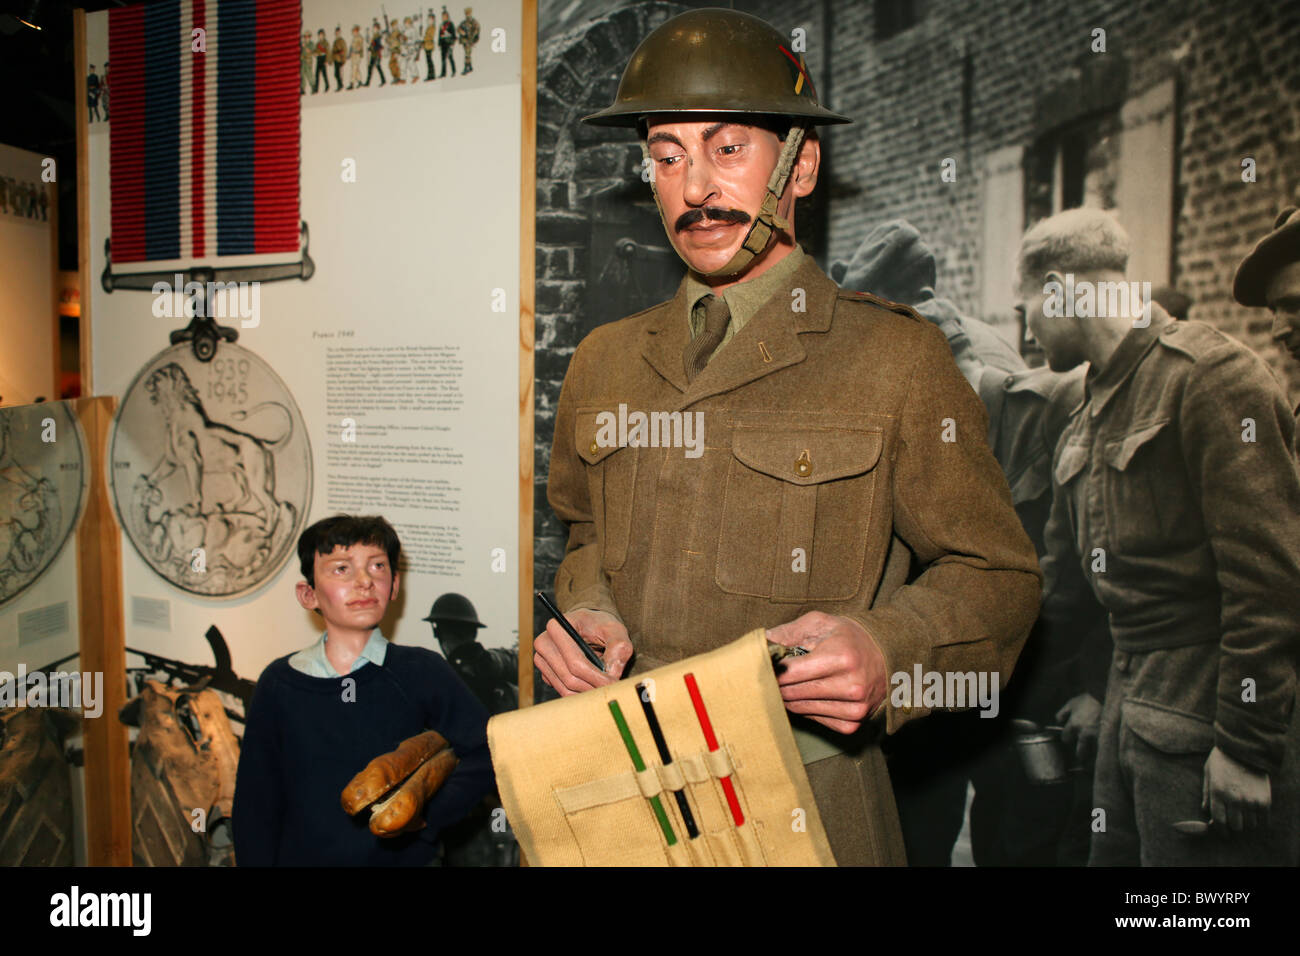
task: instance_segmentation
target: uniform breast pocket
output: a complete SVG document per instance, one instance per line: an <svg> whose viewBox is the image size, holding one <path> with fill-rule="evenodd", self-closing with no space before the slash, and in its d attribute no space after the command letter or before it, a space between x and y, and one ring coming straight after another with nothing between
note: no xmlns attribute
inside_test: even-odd
<svg viewBox="0 0 1300 956"><path fill-rule="evenodd" d="M601 550L601 567L609 572L622 569L627 557L631 530L637 457L634 450L618 445L616 432L607 425L609 409L578 409L576 414L575 439L579 455L586 464L591 507Z"/></svg>
<svg viewBox="0 0 1300 956"><path fill-rule="evenodd" d="M723 591L790 603L849 600L861 589L864 566L876 535L872 516L877 507L877 469L884 441L881 427L822 427L736 424L733 429L732 458L729 462L719 532L716 583ZM887 533L877 549L883 559Z"/></svg>
<svg viewBox="0 0 1300 956"><path fill-rule="evenodd" d="M1106 518L1116 547L1141 552L1153 546L1165 544L1172 530L1165 504L1172 495L1162 493L1156 482L1161 479L1163 465L1181 463L1177 450L1166 447L1171 438L1168 419L1137 425L1122 435L1108 440L1103 444L1102 458L1106 466L1103 477L1103 502ZM1173 482L1175 475L1170 473L1167 477Z"/></svg>

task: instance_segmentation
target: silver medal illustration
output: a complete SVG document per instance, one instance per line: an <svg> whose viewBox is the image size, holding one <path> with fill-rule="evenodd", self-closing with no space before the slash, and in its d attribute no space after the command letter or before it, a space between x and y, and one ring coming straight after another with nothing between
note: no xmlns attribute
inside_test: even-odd
<svg viewBox="0 0 1300 956"><path fill-rule="evenodd" d="M75 420L65 403L0 408L0 605L9 602L39 578L59 554L75 526L84 497L86 475L84 442Z"/></svg>
<svg viewBox="0 0 1300 956"><path fill-rule="evenodd" d="M236 343L222 343L211 362L198 362L190 345L179 344L161 352L146 364L123 396L110 446L111 487L120 523L140 556L161 576L184 591L215 598L229 598L248 593L276 574L293 551L311 504L312 456L301 412L283 382L261 358Z"/></svg>

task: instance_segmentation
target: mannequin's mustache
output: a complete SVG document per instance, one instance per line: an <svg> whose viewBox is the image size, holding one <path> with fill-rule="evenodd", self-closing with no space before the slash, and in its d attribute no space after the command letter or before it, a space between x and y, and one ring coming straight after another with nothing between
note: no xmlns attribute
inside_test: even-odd
<svg viewBox="0 0 1300 956"><path fill-rule="evenodd" d="M742 210L730 209L719 207L704 207L697 209L691 209L681 215L675 222L675 231L680 232L707 219L713 221L729 224L747 224L752 218Z"/></svg>

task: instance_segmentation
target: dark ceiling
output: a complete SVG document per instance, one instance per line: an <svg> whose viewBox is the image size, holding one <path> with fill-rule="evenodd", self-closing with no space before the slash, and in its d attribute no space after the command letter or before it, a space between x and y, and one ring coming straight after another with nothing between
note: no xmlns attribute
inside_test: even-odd
<svg viewBox="0 0 1300 956"><path fill-rule="evenodd" d="M75 142L73 10L76 6L91 12L125 4L100 0L72 3L61 0L0 0L0 125L0 142L55 158L59 190L60 269L77 269L75 169Z"/></svg>

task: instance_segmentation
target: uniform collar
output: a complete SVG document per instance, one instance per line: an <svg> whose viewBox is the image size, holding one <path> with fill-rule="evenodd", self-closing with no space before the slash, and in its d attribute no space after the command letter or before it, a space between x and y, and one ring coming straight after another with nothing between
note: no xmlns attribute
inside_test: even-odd
<svg viewBox="0 0 1300 956"><path fill-rule="evenodd" d="M800 246L796 243L793 250L779 262L756 278L738 283L725 290L720 296L726 301L733 324L738 332L778 290L785 286L807 257ZM698 334L702 321L695 316L695 305L704 297L714 294L712 288L694 270L688 270L684 282L686 289L686 316L692 336Z"/></svg>
<svg viewBox="0 0 1300 956"><path fill-rule="evenodd" d="M1162 329L1175 320L1157 303L1150 302L1151 318L1147 325L1131 328L1104 367L1099 370L1095 367L1090 368L1085 380L1086 397L1090 404L1090 414L1094 417L1100 414L1113 395L1117 393L1157 342Z"/></svg>
<svg viewBox="0 0 1300 956"><path fill-rule="evenodd" d="M725 391L802 361L807 355L799 340L799 334L829 331L839 287L823 273L811 256L804 255L795 270L778 284L743 329L737 332L729 344L688 385L682 355L691 333L685 320L688 284L684 278L673 299L658 308L643 332L642 353L647 362L682 394L681 408L714 394Z"/></svg>

